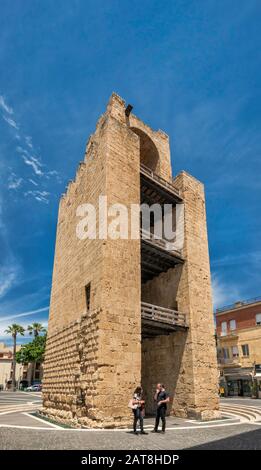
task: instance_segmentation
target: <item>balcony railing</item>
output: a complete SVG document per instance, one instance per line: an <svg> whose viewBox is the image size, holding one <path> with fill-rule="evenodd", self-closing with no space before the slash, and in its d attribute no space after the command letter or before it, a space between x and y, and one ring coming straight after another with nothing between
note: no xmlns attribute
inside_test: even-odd
<svg viewBox="0 0 261 470"><path fill-rule="evenodd" d="M233 304L227 305L221 308L217 308L216 311L216 313L225 312L223 311L231 310L247 305L253 304L254 303L261 302L261 296L257 297L241 301L237 302L236 302Z"/></svg>
<svg viewBox="0 0 261 470"><path fill-rule="evenodd" d="M160 238L156 237L153 233L141 228L140 230L140 234L142 239L147 240L151 242L155 245L160 247L161 248L170 252L175 252L181 254L180 251L176 250L175 250L173 242L170 242L162 238Z"/></svg>
<svg viewBox="0 0 261 470"><path fill-rule="evenodd" d="M140 169L141 173L142 174L148 177L157 183L164 187L169 191L170 191L176 195L177 197L181 197L180 190L175 187L174 184L166 180L157 174L152 170L145 165L141 163L140 165Z"/></svg>
<svg viewBox="0 0 261 470"><path fill-rule="evenodd" d="M227 337L227 339L236 338L238 337L238 333L237 330L232 330L228 331L222 331L220 332L220 336L222 339L226 339Z"/></svg>
<svg viewBox="0 0 261 470"><path fill-rule="evenodd" d="M187 327L186 320L186 314L170 309L155 305L149 303L141 302L141 315L142 319L145 319L174 326L177 326L185 328Z"/></svg>
<svg viewBox="0 0 261 470"><path fill-rule="evenodd" d="M239 357L234 357L236 358L218 358L218 363L224 365L239 365Z"/></svg>

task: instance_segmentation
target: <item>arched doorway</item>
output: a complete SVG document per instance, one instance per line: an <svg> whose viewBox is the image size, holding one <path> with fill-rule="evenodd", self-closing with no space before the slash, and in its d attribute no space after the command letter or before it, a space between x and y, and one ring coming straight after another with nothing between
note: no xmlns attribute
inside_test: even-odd
<svg viewBox="0 0 261 470"><path fill-rule="evenodd" d="M151 169L153 171L157 171L159 168L159 154L157 149L153 141L152 140L146 133L139 129L134 127L131 127L131 129L135 134L139 136L140 140L140 163Z"/></svg>

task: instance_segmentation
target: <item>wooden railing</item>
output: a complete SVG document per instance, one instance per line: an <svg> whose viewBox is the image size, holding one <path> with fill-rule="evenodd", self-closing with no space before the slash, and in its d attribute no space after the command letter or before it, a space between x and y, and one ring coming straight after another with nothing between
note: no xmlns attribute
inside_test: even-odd
<svg viewBox="0 0 261 470"><path fill-rule="evenodd" d="M140 235L142 239L151 241L154 244L165 250L172 252L175 251L180 254L181 253L177 250L175 250L173 242L168 241L162 238L157 238L153 233L141 228L140 231Z"/></svg>
<svg viewBox="0 0 261 470"><path fill-rule="evenodd" d="M160 176L152 170L145 165L141 163L140 165L140 169L141 173L149 177L169 190L176 195L176 196L181 197L180 190L175 187L174 184L166 180Z"/></svg>
<svg viewBox="0 0 261 470"><path fill-rule="evenodd" d="M141 318L157 321L163 323L169 324L174 326L176 325L182 327L186 327L186 314L170 309L155 305L143 302L141 302Z"/></svg>

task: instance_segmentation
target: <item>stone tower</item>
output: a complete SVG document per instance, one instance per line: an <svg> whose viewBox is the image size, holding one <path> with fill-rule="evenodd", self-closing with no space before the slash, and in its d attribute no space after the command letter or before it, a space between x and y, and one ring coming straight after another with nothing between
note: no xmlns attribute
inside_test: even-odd
<svg viewBox="0 0 261 470"><path fill-rule="evenodd" d="M173 179L168 136L162 131L154 131L135 116L118 95L112 94L105 113L100 118L95 131L88 141L84 161L80 163L74 181L70 183L60 202L58 220L47 344L44 367L43 402L43 413L57 421L78 426L104 427L125 426L130 423L131 415L127 405L135 387L141 383L145 393L148 413L153 411L152 395L158 382L163 382L171 394L170 413L202 419L211 419L218 416L217 369L212 306L204 192L203 184L184 171ZM101 218L99 204L105 195L107 205L120 204L130 209L132 204L171 204L174 211L177 204L184 204L184 243L181 250L168 250L165 238L159 239L153 235L153 220L149 236L130 237L130 223L126 239L99 236L101 232L106 233L107 220ZM82 204L91 203L99 214L93 224L98 236L81 240L75 235Z"/></svg>

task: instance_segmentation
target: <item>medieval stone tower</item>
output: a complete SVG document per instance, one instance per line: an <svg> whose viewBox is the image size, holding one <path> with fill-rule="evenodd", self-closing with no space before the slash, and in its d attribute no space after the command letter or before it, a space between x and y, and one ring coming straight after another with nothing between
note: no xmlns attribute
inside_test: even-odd
<svg viewBox="0 0 261 470"><path fill-rule="evenodd" d="M99 120L95 131L88 141L84 161L80 163L75 179L68 187L60 202L54 263L48 336L44 368L43 413L58 421L79 426L107 427L124 426L130 422L131 415L127 405L136 385L142 384L146 398L147 412L153 412L152 396L157 382L163 382L171 395L170 413L202 419L211 419L220 415L217 388L217 370L213 320L204 191L203 184L184 171L173 179L168 136L160 130L154 131L133 114L122 98L113 93L106 110ZM153 221L150 236L123 239L89 238L82 240L76 236L76 227L79 220L79 205L90 203L98 210L100 196L107 196L107 205L118 203L129 208L133 204L173 204L184 204L184 244L181 250L168 250L166 240L153 236ZM96 221L98 231L99 217Z"/></svg>

